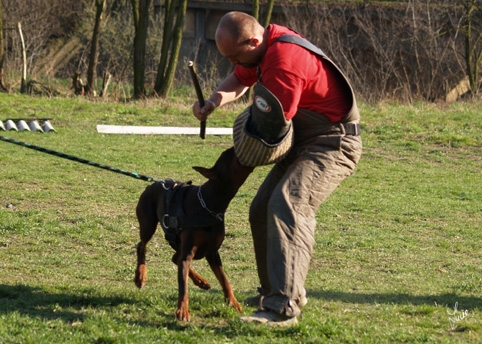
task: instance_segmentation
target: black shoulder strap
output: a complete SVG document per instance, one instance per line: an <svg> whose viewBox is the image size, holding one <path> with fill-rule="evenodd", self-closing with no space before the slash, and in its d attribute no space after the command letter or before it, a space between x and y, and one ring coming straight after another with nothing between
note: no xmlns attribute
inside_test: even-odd
<svg viewBox="0 0 482 344"><path fill-rule="evenodd" d="M307 40L297 36L286 34L277 38L274 42L284 42L296 44L305 48L310 51L323 57L327 57L325 53L319 48Z"/></svg>
<svg viewBox="0 0 482 344"><path fill-rule="evenodd" d="M277 38L274 42L285 42L299 45L312 52L322 57L326 61L330 63L334 68L343 78L350 92L352 100L352 107L348 114L345 117L343 121L346 122L356 120L358 120L360 116L356 103L355 96L351 85L347 78L338 66L319 48L307 40L303 38L296 36L286 34Z"/></svg>

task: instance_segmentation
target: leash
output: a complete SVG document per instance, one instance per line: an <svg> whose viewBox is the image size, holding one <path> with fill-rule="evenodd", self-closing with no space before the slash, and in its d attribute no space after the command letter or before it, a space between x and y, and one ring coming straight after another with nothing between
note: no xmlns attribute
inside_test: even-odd
<svg viewBox="0 0 482 344"><path fill-rule="evenodd" d="M149 182L153 182L158 181L152 177L122 170L106 165L97 163L70 155L48 149L17 140L11 139L0 135L0 140L38 151L56 156L62 158L92 166L107 170L113 172L121 174Z"/></svg>

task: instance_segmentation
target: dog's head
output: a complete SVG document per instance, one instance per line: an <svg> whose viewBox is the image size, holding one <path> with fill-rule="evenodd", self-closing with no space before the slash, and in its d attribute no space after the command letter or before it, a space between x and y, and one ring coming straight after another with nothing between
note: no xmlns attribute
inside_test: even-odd
<svg viewBox="0 0 482 344"><path fill-rule="evenodd" d="M236 190L242 185L254 168L241 165L234 151L233 146L223 152L216 162L213 167L209 168L195 166L192 168L208 179L226 183L234 186Z"/></svg>

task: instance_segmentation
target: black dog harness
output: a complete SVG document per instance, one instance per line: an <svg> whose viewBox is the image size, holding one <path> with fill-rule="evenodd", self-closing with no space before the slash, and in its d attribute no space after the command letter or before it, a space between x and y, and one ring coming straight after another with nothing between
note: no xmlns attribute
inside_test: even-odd
<svg viewBox="0 0 482 344"><path fill-rule="evenodd" d="M201 186L194 186L190 182L178 182L171 179L162 181L165 192L163 197L164 207L163 206L164 213L160 217L160 222L164 232L165 238L173 249L177 250L178 246L178 237L183 229L193 227L200 227L208 229L220 222L224 222L224 213L215 213L207 207L202 196L201 190ZM192 188L198 188L197 194L200 206L206 210L211 216L203 216L199 218L187 217L183 205L183 201L188 190L192 190Z"/></svg>

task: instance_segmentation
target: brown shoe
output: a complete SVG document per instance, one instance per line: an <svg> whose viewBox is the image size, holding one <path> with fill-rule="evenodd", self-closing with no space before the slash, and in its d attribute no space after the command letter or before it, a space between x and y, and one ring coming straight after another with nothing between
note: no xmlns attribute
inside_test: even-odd
<svg viewBox="0 0 482 344"><path fill-rule="evenodd" d="M244 316L239 318L243 322L250 323L265 324L269 326L282 327L288 327L293 326L298 324L297 317L287 317L273 312L268 310L259 310L250 316Z"/></svg>

